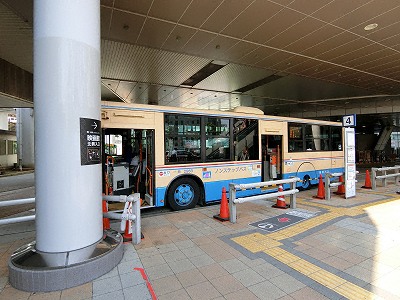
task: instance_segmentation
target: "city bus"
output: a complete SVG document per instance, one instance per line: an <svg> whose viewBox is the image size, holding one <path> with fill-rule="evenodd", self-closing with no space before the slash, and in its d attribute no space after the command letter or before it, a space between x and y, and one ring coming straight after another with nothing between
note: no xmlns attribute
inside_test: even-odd
<svg viewBox="0 0 400 300"><path fill-rule="evenodd" d="M142 208L168 206L174 210L185 209L221 200L223 186L228 190L229 183L251 183L288 178L294 176L301 178L297 184L300 189L308 189L312 184L317 184L320 174L344 171L344 162L343 129L341 123L335 122L266 115L259 109L250 107L237 107L231 111L206 110L110 102L102 101L101 115L104 173L104 183L103 188L105 193L117 195L135 193L141 193ZM270 191L245 190L243 195Z"/></svg>

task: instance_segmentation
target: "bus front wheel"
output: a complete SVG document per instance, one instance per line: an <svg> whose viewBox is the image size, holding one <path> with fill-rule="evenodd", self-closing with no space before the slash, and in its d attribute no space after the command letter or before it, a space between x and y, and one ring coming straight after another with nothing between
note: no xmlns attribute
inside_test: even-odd
<svg viewBox="0 0 400 300"><path fill-rule="evenodd" d="M189 178L180 178L173 182L168 191L167 199L170 206L173 210L181 210L185 209L194 208L198 202L200 198L200 189L197 183L193 179Z"/></svg>

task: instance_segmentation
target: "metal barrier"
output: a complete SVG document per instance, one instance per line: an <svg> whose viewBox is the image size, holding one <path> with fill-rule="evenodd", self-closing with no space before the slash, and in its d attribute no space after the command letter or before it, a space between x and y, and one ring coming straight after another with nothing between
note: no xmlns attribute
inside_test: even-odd
<svg viewBox="0 0 400 300"><path fill-rule="evenodd" d="M331 182L332 178L337 177L344 176L344 173L330 173L326 172L325 175L325 198L326 200L330 200L331 198L331 188L334 187L338 187L342 185L344 186L345 184L345 182Z"/></svg>
<svg viewBox="0 0 400 300"><path fill-rule="evenodd" d="M136 193L128 196L124 195L114 196L103 196L103 200L111 202L124 202L122 203L131 202L132 204L132 213L125 209L122 213L119 211L111 211L103 213L103 217L113 219L117 219L123 222L130 220L132 221L132 243L139 244L141 240L141 229L140 206L140 194ZM8 218L0 219L0 225L4 225L23 222L35 220L35 215L31 215L29 216L25 216ZM0 207L6 207L27 204L35 203L35 198L28 198L26 199L20 199L14 200L0 201Z"/></svg>
<svg viewBox="0 0 400 300"><path fill-rule="evenodd" d="M258 200L264 200L274 198L281 196L290 195L290 208L296 208L296 193L300 191L296 187L296 182L301 181L298 177L287 179L263 182L250 184L239 184L229 183L229 204L230 214L229 219L231 223L236 223L236 204L241 203ZM290 183L291 189L284 191L258 195L254 196L249 196L240 198L236 198L236 191L240 190L244 190L278 185L287 183Z"/></svg>
<svg viewBox="0 0 400 300"><path fill-rule="evenodd" d="M341 181L335 182L331 182L333 177L338 177L342 176L345 177L345 173L344 172L340 173L332 173L326 172L325 175L325 198L326 200L330 200L331 198L331 188L334 187L345 186L345 182L339 182ZM356 171L356 174L360 173L358 172L360 171Z"/></svg>
<svg viewBox="0 0 400 300"><path fill-rule="evenodd" d="M141 228L140 205L140 193L136 193L128 196L126 195L120 195L116 196L108 195L103 195L103 200L110 202L118 202L127 203L132 202L132 213L126 204L123 211L111 211L103 213L103 217L111 219L116 219L121 220L121 223L130 220L132 221L132 244L139 244L141 240Z"/></svg>
<svg viewBox="0 0 400 300"><path fill-rule="evenodd" d="M5 225L9 224L18 223L35 220L35 215L31 215L29 216L25 216L8 218L0 219L0 225ZM35 198L28 198L24 199L10 200L4 201L0 201L0 208L3 207L15 206L18 205L35 203Z"/></svg>
<svg viewBox="0 0 400 300"><path fill-rule="evenodd" d="M400 166L393 166L395 167L390 167L372 168L371 170L372 172L371 177L371 181L372 189L375 190L376 188L376 180L378 179L382 179L382 183L385 188L387 185L387 178L395 178L395 183L397 186L398 180L399 175L400 177L399 169L400 171ZM388 174L386 173L389 171L394 171L394 173ZM382 172L382 175L377 175L378 172Z"/></svg>

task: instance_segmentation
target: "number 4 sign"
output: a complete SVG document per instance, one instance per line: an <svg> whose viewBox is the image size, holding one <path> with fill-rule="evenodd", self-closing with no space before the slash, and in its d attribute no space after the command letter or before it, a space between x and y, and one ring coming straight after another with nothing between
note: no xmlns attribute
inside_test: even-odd
<svg viewBox="0 0 400 300"><path fill-rule="evenodd" d="M355 127L356 125L356 115L354 114L350 115L344 116L343 117L342 121L343 127Z"/></svg>

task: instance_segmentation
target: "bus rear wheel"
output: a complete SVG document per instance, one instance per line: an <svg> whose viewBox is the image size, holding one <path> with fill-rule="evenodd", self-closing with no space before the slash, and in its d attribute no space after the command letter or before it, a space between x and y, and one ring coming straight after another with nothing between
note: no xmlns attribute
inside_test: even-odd
<svg viewBox="0 0 400 300"><path fill-rule="evenodd" d="M185 209L194 208L199 201L200 197L200 189L197 183L193 179L189 178L179 178L171 184L170 188L169 188L167 196L168 202L170 206L173 210L181 210Z"/></svg>
<svg viewBox="0 0 400 300"><path fill-rule="evenodd" d="M306 174L303 178L303 179L299 188L299 189L304 190L306 190L310 188L311 186L310 177L307 175Z"/></svg>

